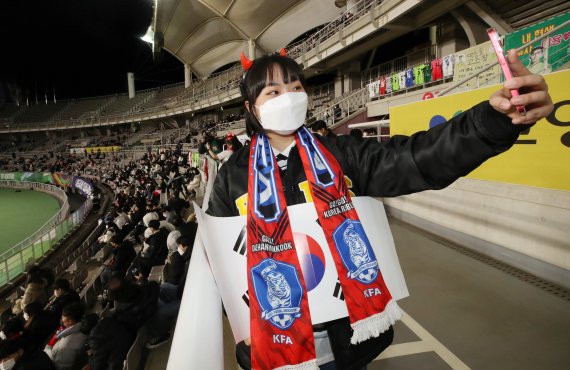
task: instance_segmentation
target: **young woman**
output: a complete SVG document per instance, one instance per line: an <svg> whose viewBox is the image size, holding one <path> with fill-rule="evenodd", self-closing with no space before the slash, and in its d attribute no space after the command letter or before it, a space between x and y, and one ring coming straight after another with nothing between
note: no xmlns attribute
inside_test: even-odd
<svg viewBox="0 0 570 370"><path fill-rule="evenodd" d="M247 215L248 281L250 301L251 339L238 345L238 360L243 368L266 369L284 367L288 369L362 369L392 343L393 335L392 325L401 312L387 290L365 234L351 205L350 196L392 197L432 189L441 189L475 169L486 160L509 149L523 130L551 112L552 105L543 77L529 73L512 51L507 59L516 77L486 100L444 124L408 137L396 136L385 144L371 140L358 140L351 136L315 137L302 126L306 116L307 102L302 71L295 61L283 55L264 56L252 62L241 58L246 72L242 82L247 132L252 138L251 144L235 152L220 170L215 181L207 213L220 217ZM303 279L294 248L286 206L313 201L332 254L346 300L349 318L312 327ZM514 108L514 104L527 106L527 116L520 116ZM522 95L512 99L508 89L519 88ZM363 299L362 291L377 292ZM341 258L349 255L351 263Z"/></svg>

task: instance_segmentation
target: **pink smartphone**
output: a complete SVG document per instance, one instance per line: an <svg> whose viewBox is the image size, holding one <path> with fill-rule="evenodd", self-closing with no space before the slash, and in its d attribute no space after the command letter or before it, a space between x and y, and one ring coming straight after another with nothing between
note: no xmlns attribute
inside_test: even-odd
<svg viewBox="0 0 570 370"><path fill-rule="evenodd" d="M502 43L497 32L494 28L489 28L487 31L488 34L498 59L500 65L506 80L512 79L513 77L507 62L504 54L503 49ZM526 111L525 107L521 105L517 105L516 108L521 115L525 115ZM514 90L510 90L513 97L520 95L517 89L512 89Z"/></svg>

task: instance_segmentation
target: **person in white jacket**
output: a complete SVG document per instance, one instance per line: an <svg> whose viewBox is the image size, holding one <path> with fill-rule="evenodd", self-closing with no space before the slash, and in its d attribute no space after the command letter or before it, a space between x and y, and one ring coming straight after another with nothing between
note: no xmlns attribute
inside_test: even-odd
<svg viewBox="0 0 570 370"><path fill-rule="evenodd" d="M88 336L80 331L80 323L84 313L84 307L79 301L68 305L63 308L61 319L62 326L57 331L44 350L49 356L55 365L57 370L73 370L81 367L85 364L87 357L85 346Z"/></svg>

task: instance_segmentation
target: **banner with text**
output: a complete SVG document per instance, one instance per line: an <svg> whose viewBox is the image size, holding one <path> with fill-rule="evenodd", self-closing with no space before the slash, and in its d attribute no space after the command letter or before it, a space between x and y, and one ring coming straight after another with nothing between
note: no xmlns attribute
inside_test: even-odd
<svg viewBox="0 0 570 370"><path fill-rule="evenodd" d="M247 275L247 249L245 217L214 217L207 215L195 203L195 208L199 226L199 233L203 241L210 265L237 343L249 336L249 301L251 294L248 290ZM309 305L313 324L323 323L347 316L347 310L334 262L318 219L314 205L308 203L288 207L295 245L308 292ZM396 252L393 239L382 203L370 197L353 197L353 203L372 246L386 283L394 299L402 299L409 295Z"/></svg>
<svg viewBox="0 0 570 370"><path fill-rule="evenodd" d="M101 146L99 147L88 147L84 148L84 151L88 154L101 152L99 153L116 153L121 148L118 146Z"/></svg>
<svg viewBox="0 0 570 370"><path fill-rule="evenodd" d="M497 58L490 41L478 45L461 51L455 54L455 68L453 82L454 84L465 78L473 75L489 65L497 62ZM478 78L474 78L462 85L455 91L461 91L472 90L478 87L490 86L501 82L501 73L500 66L498 65L478 75Z"/></svg>
<svg viewBox="0 0 570 370"><path fill-rule="evenodd" d="M558 70L562 66L570 62L570 23L545 39L532 44L522 50L518 53L522 62L531 72L536 73L543 74ZM517 48L539 37L545 33L550 31L570 19L570 12L565 13L548 19L539 23L518 30L505 36L504 46L506 50Z"/></svg>
<svg viewBox="0 0 570 370"><path fill-rule="evenodd" d="M472 178L570 191L570 172L567 167L570 162L570 96L567 91L570 84L570 69L549 74L545 76L554 105L554 111L527 131L522 133L512 149L498 156L491 158L468 176ZM410 135L442 123L482 101L487 100L492 93L500 88L500 85L494 86L399 106L390 107L390 123L391 135Z"/></svg>
<svg viewBox="0 0 570 370"><path fill-rule="evenodd" d="M57 185L65 189L70 187L85 196L90 196L93 191L93 184L91 180L87 178L77 176L73 176L61 173L53 173L45 172L47 173L25 172L2 172L0 175L0 180L9 180L23 182L34 182Z"/></svg>

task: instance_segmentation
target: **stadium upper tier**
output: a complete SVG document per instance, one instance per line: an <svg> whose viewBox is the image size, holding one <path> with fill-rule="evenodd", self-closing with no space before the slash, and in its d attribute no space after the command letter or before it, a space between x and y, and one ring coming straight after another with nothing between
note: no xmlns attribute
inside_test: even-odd
<svg viewBox="0 0 570 370"><path fill-rule="evenodd" d="M0 105L0 133L43 131L93 127L160 119L213 108L229 103L236 103L240 97L238 85L243 73L239 64L227 70L199 79L186 89L182 83L150 90L140 91L131 99L125 94L66 101L38 103L30 106ZM437 1L412 1L400 0L368 1L362 0L325 26L306 38L287 47L288 54L305 67L334 71L334 66L345 62L352 55L386 43L412 30L424 27L460 6L457 2ZM405 57L376 67L376 73L370 67L362 72L360 86L352 86L351 91L339 97L338 92L313 92L309 113L330 109L348 95L355 93L369 83L372 77L377 77L381 74L387 75L407 70L419 63L429 63L429 59L443 56L437 47L428 48L423 60ZM519 25L528 23L532 16L514 9L508 10L509 1L496 1L495 7L496 15ZM483 14L490 14L489 4L481 1L471 1L468 8L480 7ZM561 12L570 7L568 1L553 7L552 11ZM404 94L409 90L400 90L385 95ZM546 1L543 3L553 5L556 1ZM511 25L503 22L506 28L513 29Z"/></svg>

